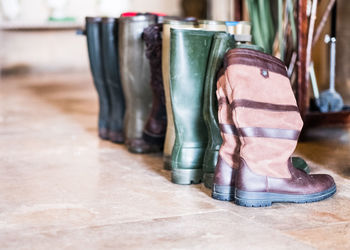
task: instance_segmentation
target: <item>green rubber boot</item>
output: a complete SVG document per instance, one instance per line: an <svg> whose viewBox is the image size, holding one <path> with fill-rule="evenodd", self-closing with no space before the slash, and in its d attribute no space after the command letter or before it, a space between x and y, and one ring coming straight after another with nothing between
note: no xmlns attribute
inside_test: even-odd
<svg viewBox="0 0 350 250"><path fill-rule="evenodd" d="M109 93L110 99L109 131L109 140L115 143L124 143L123 127L125 108L125 104L123 90L121 84L118 55L118 19L114 18L102 18L102 43L103 61L105 78Z"/></svg>
<svg viewBox="0 0 350 250"><path fill-rule="evenodd" d="M170 91L172 108L173 112L176 138L171 157L172 173L172 182L178 184L192 184L200 183L202 179L202 166L208 139L207 136L207 131L202 114L203 114L203 104L204 84L208 59L213 37L216 32L194 29L171 29L170 70Z"/></svg>
<svg viewBox="0 0 350 250"><path fill-rule="evenodd" d="M174 122L171 104L170 95L170 28L195 28L195 21L183 20L165 20L163 25L162 42L162 72L166 104L167 124L166 134L163 153L164 169L171 170L171 156L175 140L175 133Z"/></svg>
<svg viewBox="0 0 350 250"><path fill-rule="evenodd" d="M222 143L218 121L218 102L216 96L216 88L217 74L220 68L222 67L224 55L228 49L234 48L235 42L233 36L227 33L218 33L214 35L207 67L204 90L203 109L203 116L207 128L208 140L203 163L203 183L207 188L211 188L213 182L215 166L216 166L220 147Z"/></svg>

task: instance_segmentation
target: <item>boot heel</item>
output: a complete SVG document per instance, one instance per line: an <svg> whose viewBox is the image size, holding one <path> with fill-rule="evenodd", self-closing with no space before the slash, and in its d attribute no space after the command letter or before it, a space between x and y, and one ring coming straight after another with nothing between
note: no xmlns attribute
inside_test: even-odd
<svg viewBox="0 0 350 250"><path fill-rule="evenodd" d="M194 184L198 184L201 182L202 178L202 169L172 169L171 178L172 182L176 184L185 185Z"/></svg>
<svg viewBox="0 0 350 250"><path fill-rule="evenodd" d="M205 187L211 189L213 184L214 174L215 173L204 173L203 176L203 183Z"/></svg>
<svg viewBox="0 0 350 250"><path fill-rule="evenodd" d="M215 185L213 185L212 198L213 198L217 200L226 201L233 201L235 197L235 188L231 186L222 186L213 184Z"/></svg>
<svg viewBox="0 0 350 250"><path fill-rule="evenodd" d="M255 192L251 192L243 191L236 189L234 201L234 203L241 206L250 207L267 207L272 205L272 200L267 198L265 193Z"/></svg>

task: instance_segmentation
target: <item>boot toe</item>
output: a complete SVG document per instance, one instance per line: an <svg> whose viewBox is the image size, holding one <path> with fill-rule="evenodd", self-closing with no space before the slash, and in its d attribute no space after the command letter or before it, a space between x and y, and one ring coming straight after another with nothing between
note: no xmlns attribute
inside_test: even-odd
<svg viewBox="0 0 350 250"><path fill-rule="evenodd" d="M133 153L141 153L139 154L146 153L152 153L159 152L163 149L157 145L150 144L146 142L142 139L134 139L130 141L128 146L128 150Z"/></svg>
<svg viewBox="0 0 350 250"><path fill-rule="evenodd" d="M110 141L114 143L120 143L118 144L124 143L124 136L122 132L120 132L110 131L108 136Z"/></svg>
<svg viewBox="0 0 350 250"><path fill-rule="evenodd" d="M327 174L321 174L313 176L316 177L315 185L317 190L317 192L322 192L326 190L330 189L336 185L334 180L333 177Z"/></svg>
<svg viewBox="0 0 350 250"><path fill-rule="evenodd" d="M109 132L107 128L99 128L98 134L100 138L104 140L108 140L109 138Z"/></svg>

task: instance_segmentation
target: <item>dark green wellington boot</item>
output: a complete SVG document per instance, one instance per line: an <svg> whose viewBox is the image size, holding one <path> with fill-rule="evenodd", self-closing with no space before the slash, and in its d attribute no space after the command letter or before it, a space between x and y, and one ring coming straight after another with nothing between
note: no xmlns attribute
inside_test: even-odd
<svg viewBox="0 0 350 250"><path fill-rule="evenodd" d="M119 18L119 50L120 70L123 90L126 102L125 125L125 129L126 143L130 152L138 152L136 148L132 146L134 141L142 140L144 127L151 110L152 102L152 93L150 85L150 66L145 54L146 47L142 38L143 29L156 22L156 16L152 15L137 15L139 16L127 17L123 17Z"/></svg>
<svg viewBox="0 0 350 250"><path fill-rule="evenodd" d="M92 73L93 79L94 84L98 94L99 105L98 126L98 133L100 138L105 139L109 139L109 114L110 98L107 84L105 78L103 66L102 51L101 40L102 32L101 23L102 19L99 17L86 17L86 32L88 51L90 64L90 68Z"/></svg>
<svg viewBox="0 0 350 250"><path fill-rule="evenodd" d="M215 166L216 166L220 147L222 143L218 121L218 102L216 96L216 88L217 74L223 63L223 59L225 54L229 49L234 48L235 42L233 36L227 33L218 33L214 35L207 67L205 82L203 104L203 115L206 126L207 126L208 142L205 152L203 164L203 183L207 188L211 188L213 182Z"/></svg>
<svg viewBox="0 0 350 250"><path fill-rule="evenodd" d="M173 148L175 141L175 129L173 116L171 104L170 91L170 28L194 28L196 23L195 20L183 19L181 20L164 20L162 36L162 72L164 89L166 105L167 120L167 124L165 140L163 153L164 169L171 170L171 156Z"/></svg>
<svg viewBox="0 0 350 250"><path fill-rule="evenodd" d="M175 129L175 143L172 152L172 182L179 184L192 184L200 183L202 178L202 166L208 139L207 132L203 117L203 102L204 84L208 59L213 37L216 32L197 29L171 29L170 62L170 91Z"/></svg>
<svg viewBox="0 0 350 250"><path fill-rule="evenodd" d="M110 98L109 134L108 136L110 141L117 143L124 143L123 126L125 109L125 105L123 92L121 84L120 74L119 70L118 41L118 19L114 18L102 18L102 40L103 62L105 77L106 82L108 87Z"/></svg>

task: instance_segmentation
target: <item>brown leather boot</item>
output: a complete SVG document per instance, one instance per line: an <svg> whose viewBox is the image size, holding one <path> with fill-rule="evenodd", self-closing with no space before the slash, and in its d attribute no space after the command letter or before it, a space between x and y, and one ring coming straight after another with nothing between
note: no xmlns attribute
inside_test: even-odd
<svg viewBox="0 0 350 250"><path fill-rule="evenodd" d="M291 156L296 147L298 138L303 124L287 74L284 63L276 58L258 51L246 49L232 49L226 55L227 67L225 73L225 80L222 88L232 110L232 120L236 127L227 125L227 130L237 133L241 142L239 166L235 174L235 203L244 206L269 206L275 202L285 202L304 203L322 200L333 195L336 191L336 186L332 177L328 175L308 175L303 171L296 169L292 166Z"/></svg>
<svg viewBox="0 0 350 250"><path fill-rule="evenodd" d="M135 139L130 142L129 149L131 152L140 153L153 153L162 151L164 143L167 124L167 119L165 105L165 98L162 74L162 61L161 63L162 55L161 53L162 49L162 41L161 34L162 24L154 24L144 29L143 36L143 40L145 41L146 49L146 57L149 59L151 72L151 82L150 82L153 98L151 112L146 122L143 132L143 137L139 139Z"/></svg>

